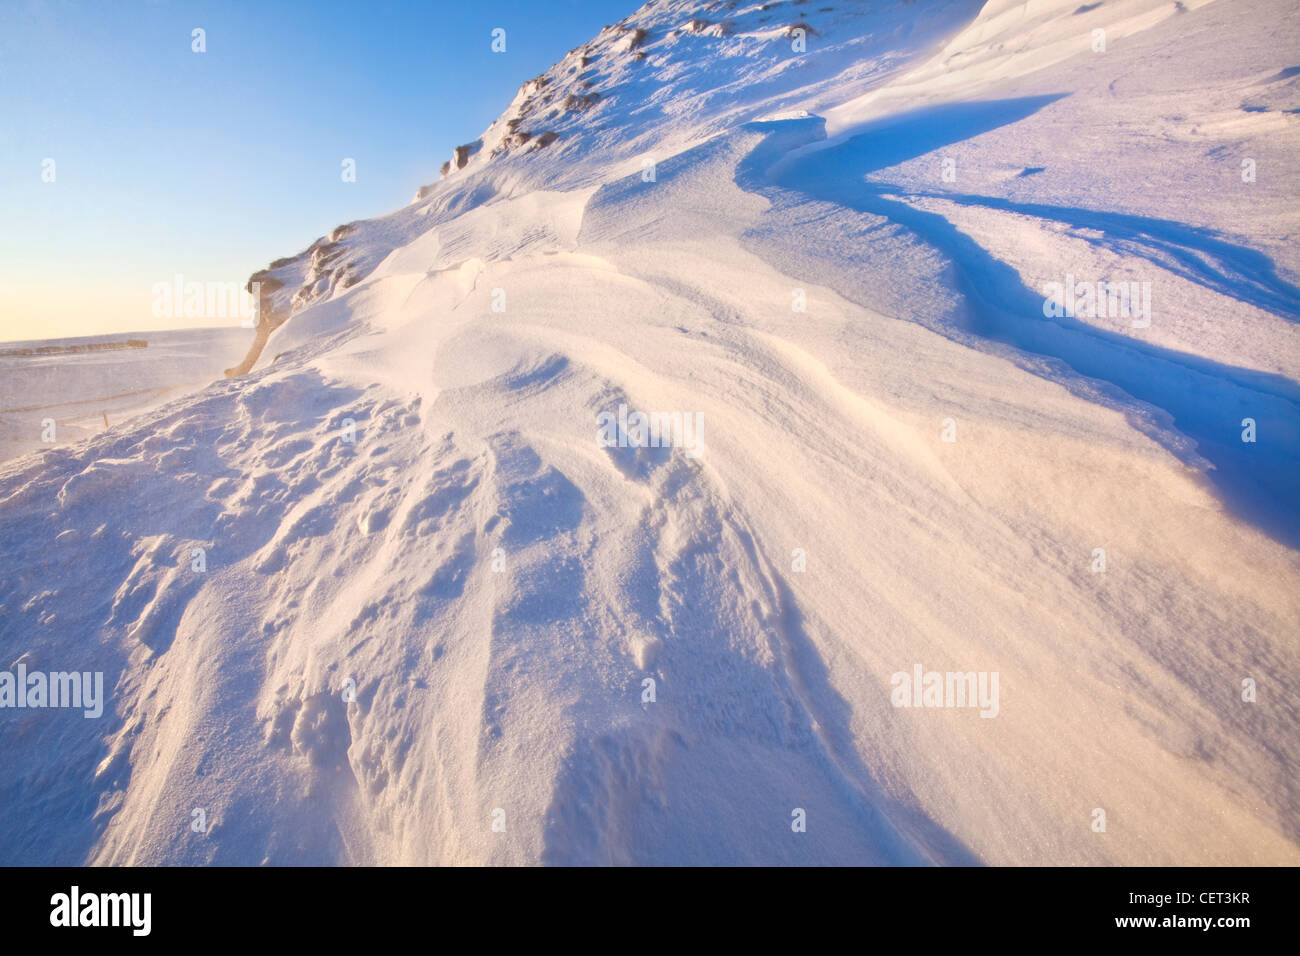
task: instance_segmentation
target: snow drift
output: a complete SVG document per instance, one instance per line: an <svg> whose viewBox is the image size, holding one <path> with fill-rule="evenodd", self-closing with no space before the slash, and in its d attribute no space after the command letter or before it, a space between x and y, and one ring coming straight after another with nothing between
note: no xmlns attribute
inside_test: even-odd
<svg viewBox="0 0 1300 956"><path fill-rule="evenodd" d="M263 333L231 378L90 440L18 459L0 469L0 628L12 668L107 674L104 717L33 708L0 711L8 774L0 785L0 845L5 863L1290 863L1300 862L1297 708L1297 265L1295 243L1296 19L1284 2L1160 2L704 3L657 0L571 52L537 79L404 210L348 225L261 273ZM1149 325L1111 314L1045 316L1043 286L1076 281L1150 283ZM598 440L599 417L621 409L701 421L696 450ZM896 694L913 672L997 675L996 715Z"/></svg>

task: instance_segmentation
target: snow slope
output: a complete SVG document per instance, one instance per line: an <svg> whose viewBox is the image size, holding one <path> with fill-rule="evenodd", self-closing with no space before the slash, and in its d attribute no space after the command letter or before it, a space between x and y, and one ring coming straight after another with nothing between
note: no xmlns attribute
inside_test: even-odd
<svg viewBox="0 0 1300 956"><path fill-rule="evenodd" d="M8 774L0 784L0 859L26 863L805 863L1294 864L1300 860L1297 772L1297 295L1295 15L1284 2L758 3L658 0L574 51L536 81L405 210L347 226L260 274L268 332L237 375L92 439L0 465L0 631L11 668L103 670L112 694L99 721L52 710L0 710ZM1151 325L1043 315L1040 288L1066 275L1152 283ZM998 710L893 707L892 676L924 670L999 673ZM697 448L602 448L597 417L620 407L701 416ZM1245 416L1257 420L1258 441L1239 441Z"/></svg>

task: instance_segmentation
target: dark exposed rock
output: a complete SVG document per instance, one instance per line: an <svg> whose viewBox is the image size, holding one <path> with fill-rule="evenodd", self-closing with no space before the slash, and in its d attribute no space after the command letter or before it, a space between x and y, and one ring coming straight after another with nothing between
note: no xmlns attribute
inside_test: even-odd
<svg viewBox="0 0 1300 956"><path fill-rule="evenodd" d="M575 94L570 94L563 102L563 109L572 112L585 112L595 106L600 99L599 93L590 93L585 95Z"/></svg>

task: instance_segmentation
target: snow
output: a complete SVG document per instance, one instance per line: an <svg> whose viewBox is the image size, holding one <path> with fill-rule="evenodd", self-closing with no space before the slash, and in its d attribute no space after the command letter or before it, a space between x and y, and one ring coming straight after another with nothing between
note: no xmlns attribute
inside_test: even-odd
<svg viewBox="0 0 1300 956"><path fill-rule="evenodd" d="M47 710L0 710L9 774L0 789L2 859L27 863L685 863L1296 864L1296 556L1297 422L1295 190L1295 23L1280 2L1079 2L778 5L658 0L529 82L465 163L391 215L352 224L273 268L262 311L280 322L243 376L217 382L104 432L0 464L0 635L29 670L103 670L109 703L99 721ZM1152 283L1152 323L1043 316L1041 286L1066 277ZM997 713L891 705L893 674L924 671L997 673ZM700 416L700 447L602 447L598 415L632 411ZM511 122L552 145L499 149ZM590 110L554 112L570 93L599 92ZM815 29L798 55L784 29L802 20ZM1242 417L1257 420L1258 442L1240 442ZM1093 28L1107 29L1106 53L1090 50Z"/></svg>
<svg viewBox="0 0 1300 956"><path fill-rule="evenodd" d="M112 426L161 405L169 399L207 384L248 347L253 332L238 327L96 336L76 339L0 342L0 353L34 353L0 355L0 461L54 444L65 445L106 430L105 415ZM54 421L54 431L47 441L46 420ZM144 348L127 346L131 340L147 343ZM44 354L34 354L40 348L59 350Z"/></svg>

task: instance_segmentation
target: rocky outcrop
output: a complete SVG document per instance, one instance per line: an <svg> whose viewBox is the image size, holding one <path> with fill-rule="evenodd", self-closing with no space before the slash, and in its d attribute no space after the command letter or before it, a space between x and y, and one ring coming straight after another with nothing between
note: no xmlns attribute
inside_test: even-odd
<svg viewBox="0 0 1300 956"><path fill-rule="evenodd" d="M276 260L266 269L252 275L245 289L252 295L255 282L258 292L258 320L252 345L243 360L237 365L225 370L226 377L235 377L247 374L257 362L271 334L297 312L333 294L336 290L348 288L362 278L354 263L347 259L347 249L342 241L356 230L356 223L348 223L335 228L328 236L319 239L300 255ZM288 288L294 288L293 294L286 296Z"/></svg>
<svg viewBox="0 0 1300 956"><path fill-rule="evenodd" d="M532 151L538 150L548 146L559 138L558 133L551 131L547 131L538 136L532 147Z"/></svg>
<svg viewBox="0 0 1300 956"><path fill-rule="evenodd" d="M594 92L586 94L569 94L562 103L562 108L568 112L585 112L593 108L600 100L600 94Z"/></svg>
<svg viewBox="0 0 1300 956"><path fill-rule="evenodd" d="M283 281L272 276L272 268L254 274L250 279L245 290L252 294L255 282L259 286L259 320L255 328L254 340L247 354L240 363L223 371L226 377L237 377L247 374L260 356L272 332L286 321L292 313L290 309L276 309L274 302L274 293L285 287ZM283 264L293 260L276 260Z"/></svg>
<svg viewBox="0 0 1300 956"><path fill-rule="evenodd" d="M464 168L472 157L482 148L483 143L481 139L472 142L454 147L452 158L444 162L440 168L440 177L445 177L456 171ZM416 196L417 200L427 194L428 187L424 187Z"/></svg>

